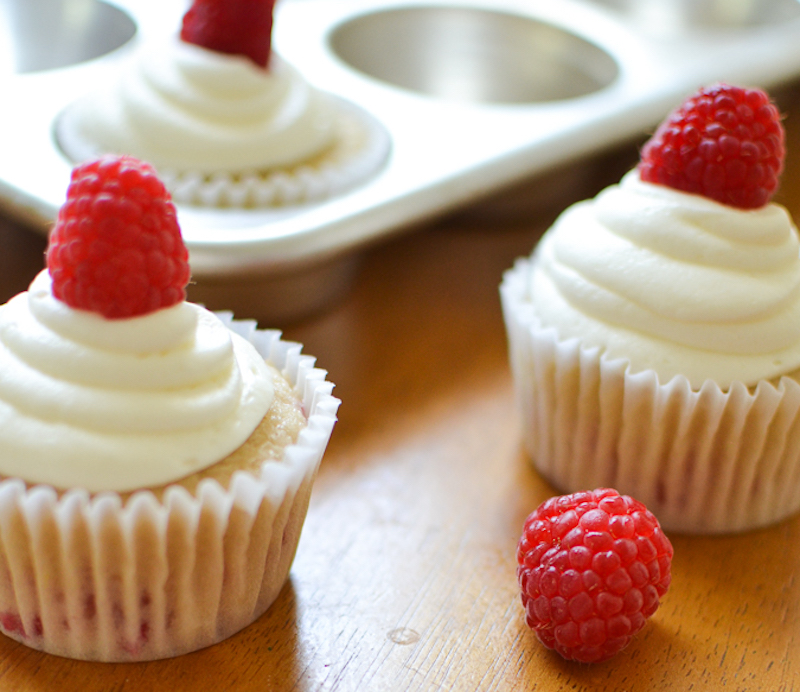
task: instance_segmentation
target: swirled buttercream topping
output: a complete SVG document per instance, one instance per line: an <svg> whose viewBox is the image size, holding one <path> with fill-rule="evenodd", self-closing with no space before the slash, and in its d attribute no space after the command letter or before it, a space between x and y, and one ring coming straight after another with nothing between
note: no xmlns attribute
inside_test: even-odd
<svg viewBox="0 0 800 692"><path fill-rule="evenodd" d="M80 487L93 491L125 491L162 485L209 466L234 451L250 436L270 407L273 396L272 382L263 359L248 342L229 331L213 314L196 305L186 302L140 317L112 321L89 312L72 309L52 296L49 273L42 271L26 291L0 307L0 451L0 474L63 488Z"/></svg>
<svg viewBox="0 0 800 692"><path fill-rule="evenodd" d="M273 54L269 71L260 68L244 57L218 53L175 39L167 44L145 45L112 86L78 100L72 105L71 121L79 137L103 152L126 153L151 163L161 170L192 171L208 174L223 171L234 173L252 170L260 170L300 163L326 150L334 141L335 108L327 96L314 88L292 67Z"/></svg>
<svg viewBox="0 0 800 692"><path fill-rule="evenodd" d="M592 200L583 201L566 210L546 234L537 249L531 279L531 301L543 324L555 327L562 338L579 337L584 343L604 349L608 356L629 359L633 370L654 369L663 383L681 373L698 389L706 379L712 379L725 389L734 380L750 385L800 368L800 247L797 231L784 207L774 204L753 210L741 210L698 196L641 181L636 170L631 172L617 185L609 187Z"/></svg>

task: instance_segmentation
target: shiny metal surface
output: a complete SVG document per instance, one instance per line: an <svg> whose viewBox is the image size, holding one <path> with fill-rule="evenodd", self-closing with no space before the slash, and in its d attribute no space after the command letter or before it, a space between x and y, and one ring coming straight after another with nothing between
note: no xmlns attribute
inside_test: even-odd
<svg viewBox="0 0 800 692"><path fill-rule="evenodd" d="M239 286L225 298L236 311L232 296L241 295L245 305L263 307L259 316L270 315L270 303L287 302L298 315L346 289L349 264L359 249L392 233L532 176L540 175L646 132L696 86L719 80L770 87L800 76L800 16L787 15L735 27L695 24L667 37L642 29L641 18L631 8L654 0L545 0L281 0L276 7L273 47L316 85L365 108L385 126L392 138L392 152L385 169L362 186L318 204L267 210L231 211L179 207L178 212L197 284ZM5 107L0 110L0 204L45 231L63 200L72 167L53 143L52 128L59 111L78 95L107 80L146 42L162 40L176 31L187 0L94 0L94 8L108 25L88 36L109 37L122 26L124 31L109 43L86 41L91 50L82 57L59 58L65 66L54 69L51 57L32 72L20 72L20 63L0 71ZM10 6L31 7L46 0L0 0L0 22L7 21ZM130 18L136 30L129 41L118 13ZM393 36L392 26L409 32ZM724 0L733 4L759 0ZM424 53L417 60L412 45ZM103 54L113 43L121 46Z"/></svg>
<svg viewBox="0 0 800 692"><path fill-rule="evenodd" d="M10 73L21 74L66 67L102 56L123 45L133 37L136 31L136 24L128 14L118 8L98 0L0 0L0 75Z"/></svg>
<svg viewBox="0 0 800 692"><path fill-rule="evenodd" d="M341 25L330 35L330 44L335 55L359 71L393 85L439 98L476 103L538 103L572 98L592 93L611 84L619 72L615 62L606 52L576 35L532 18L478 8L430 7L397 8L365 14Z"/></svg>
<svg viewBox="0 0 800 692"><path fill-rule="evenodd" d="M637 25L643 30L653 34L676 35L699 30L749 29L797 19L800 15L800 2L796 0L592 0L619 12L621 18Z"/></svg>

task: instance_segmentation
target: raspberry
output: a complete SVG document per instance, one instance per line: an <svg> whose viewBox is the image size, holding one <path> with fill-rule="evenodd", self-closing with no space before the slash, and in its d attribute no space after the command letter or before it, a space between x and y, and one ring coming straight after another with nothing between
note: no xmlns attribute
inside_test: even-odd
<svg viewBox="0 0 800 692"><path fill-rule="evenodd" d="M767 204L777 189L785 153L785 135L778 110L764 91L719 84L701 90L689 98L661 124L654 135L643 147L639 169L642 180L701 195L724 204L744 209L758 208Z"/></svg>
<svg viewBox="0 0 800 692"><path fill-rule="evenodd" d="M672 547L653 514L641 503L612 489L599 489L551 498L538 507L526 520L517 551L517 574L527 623L547 648L554 649L566 659L589 663L606 660L624 648L656 610L671 581Z"/></svg>
<svg viewBox="0 0 800 692"><path fill-rule="evenodd" d="M190 273L187 250L181 237L175 210L168 193L150 165L128 156L108 156L78 166L73 170L66 201L60 210L47 248L47 265L51 276L53 296L72 307L91 311L112 319L143 315L184 301Z"/></svg>
<svg viewBox="0 0 800 692"><path fill-rule="evenodd" d="M262 68L267 68L271 49L271 35L275 0L196 0L184 16L180 35L182 40L221 53L246 56Z"/></svg>

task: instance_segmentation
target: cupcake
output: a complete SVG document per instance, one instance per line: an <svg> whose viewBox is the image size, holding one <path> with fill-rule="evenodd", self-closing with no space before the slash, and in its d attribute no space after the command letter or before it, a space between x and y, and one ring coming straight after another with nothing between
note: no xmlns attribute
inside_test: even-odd
<svg viewBox="0 0 800 692"><path fill-rule="evenodd" d="M47 266L24 292L0 307L0 594L0 630L30 647L67 657L103 661L150 660L178 655L216 643L247 626L269 607L287 579L307 509L312 484L335 421L339 401L330 395L332 385L299 346L226 314L216 315L184 300L190 269L170 197L150 166L127 156L103 158L77 167L48 245Z"/></svg>
<svg viewBox="0 0 800 692"><path fill-rule="evenodd" d="M646 503L667 530L698 533L734 532L770 524L800 509L800 261L797 230L785 208L771 202L783 164L784 135L778 111L763 91L720 84L698 91L667 119L643 148L640 165L594 198L569 207L546 232L530 258L522 258L502 277L501 296L515 389L521 411L525 446L539 472L562 492L611 486Z"/></svg>
<svg viewBox="0 0 800 692"><path fill-rule="evenodd" d="M389 135L375 119L353 104L312 87L299 72L270 49L274 0L196 0L184 16L180 36L140 46L114 81L70 103L57 117L54 134L63 153L75 163L108 153L129 154L154 165L176 203L213 207L265 208L317 201L345 191L361 183L378 171L388 155Z"/></svg>

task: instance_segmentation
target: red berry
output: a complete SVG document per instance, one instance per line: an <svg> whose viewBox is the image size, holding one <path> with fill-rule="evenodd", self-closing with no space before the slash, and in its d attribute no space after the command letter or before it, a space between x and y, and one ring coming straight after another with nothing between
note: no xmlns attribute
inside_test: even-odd
<svg viewBox="0 0 800 692"><path fill-rule="evenodd" d="M764 91L719 84L701 90L689 98L661 124L654 135L643 147L639 169L642 180L667 186L686 192L699 194L724 204L745 209L753 209L766 205L777 189L785 155L785 135L778 110Z"/></svg>
<svg viewBox="0 0 800 692"><path fill-rule="evenodd" d="M566 659L589 663L606 660L624 648L656 610L670 583L673 549L654 515L641 503L612 489L599 489L551 498L538 507L526 520L517 551L517 574L527 623L546 647L554 649Z"/></svg>
<svg viewBox="0 0 800 692"><path fill-rule="evenodd" d="M51 276L53 295L71 307L95 312L112 319L142 315L179 303L185 299L190 273L187 250L181 236L174 207L165 188L150 165L128 156L108 156L79 165L73 170L66 201L60 210L47 248L47 265Z"/></svg>
<svg viewBox="0 0 800 692"><path fill-rule="evenodd" d="M271 50L271 35L275 0L196 0L184 16L180 35L182 40L218 52L249 57L255 63L263 68L267 67Z"/></svg>

